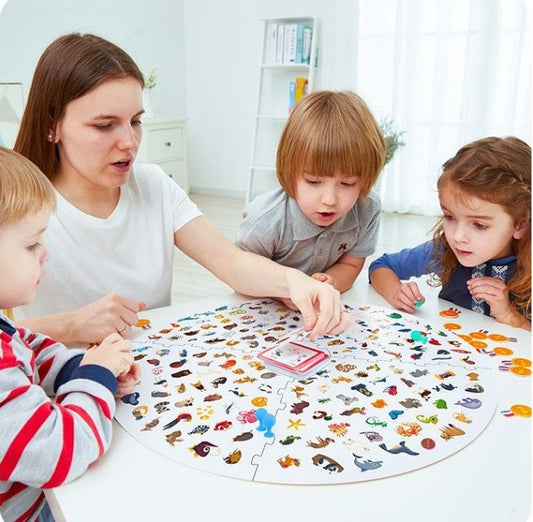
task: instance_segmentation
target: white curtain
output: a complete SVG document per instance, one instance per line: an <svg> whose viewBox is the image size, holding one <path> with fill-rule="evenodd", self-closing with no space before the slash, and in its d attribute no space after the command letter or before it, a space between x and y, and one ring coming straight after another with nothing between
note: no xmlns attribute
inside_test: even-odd
<svg viewBox="0 0 533 522"><path fill-rule="evenodd" d="M356 90L367 102L378 119L390 115L397 130L404 131L405 146L400 148L381 176L378 185L384 211L438 216L440 211L436 191L436 182L442 163L455 154L459 147L480 137L514 135L531 144L531 60L530 13L526 1L514 0L358 0L358 52Z"/></svg>

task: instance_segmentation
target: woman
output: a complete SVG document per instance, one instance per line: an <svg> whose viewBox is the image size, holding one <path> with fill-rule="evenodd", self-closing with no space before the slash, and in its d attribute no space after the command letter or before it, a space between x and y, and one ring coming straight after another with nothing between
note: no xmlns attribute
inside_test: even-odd
<svg viewBox="0 0 533 522"><path fill-rule="evenodd" d="M58 210L51 220L45 238L51 257L35 301L22 310L24 325L64 342L98 342L110 332L123 332L137 321L141 310L170 304L170 298L174 245L237 291L250 295L290 298L301 312L312 339L325 332L334 333L344 330L350 322L342 307L339 293L329 285L316 281L297 270L285 268L263 257L241 251L210 223L179 187L155 165L133 165L141 137L143 75L129 55L112 43L95 35L74 33L57 38L43 53L37 65L14 149L32 160L51 180L56 190Z"/></svg>

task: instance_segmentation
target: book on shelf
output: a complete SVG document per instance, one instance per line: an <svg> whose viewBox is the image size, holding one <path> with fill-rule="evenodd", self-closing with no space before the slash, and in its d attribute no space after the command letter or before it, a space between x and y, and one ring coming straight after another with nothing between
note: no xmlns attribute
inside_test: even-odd
<svg viewBox="0 0 533 522"><path fill-rule="evenodd" d="M286 23L284 29L284 47L283 64L293 64L297 63L296 60L297 36L298 32L298 24L294 23Z"/></svg>
<svg viewBox="0 0 533 522"><path fill-rule="evenodd" d="M276 58L275 63L278 65L283 64L284 54L284 24L276 24L277 28L276 35Z"/></svg>
<svg viewBox="0 0 533 522"><path fill-rule="evenodd" d="M305 77L296 77L295 80L290 82L289 87L289 114L291 113L295 106L298 102L308 91L308 79Z"/></svg>
<svg viewBox="0 0 533 522"><path fill-rule="evenodd" d="M271 23L267 31L268 39L268 46L266 59L266 63L274 63L277 65L285 65L300 64L309 65L311 52L313 28L309 25L304 23ZM274 57L273 61L271 57Z"/></svg>

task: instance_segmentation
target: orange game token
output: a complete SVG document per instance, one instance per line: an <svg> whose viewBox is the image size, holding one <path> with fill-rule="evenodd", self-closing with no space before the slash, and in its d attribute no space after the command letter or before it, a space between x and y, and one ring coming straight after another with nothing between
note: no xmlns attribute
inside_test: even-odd
<svg viewBox="0 0 533 522"><path fill-rule="evenodd" d="M511 355L514 353L513 350L505 347L497 347L492 350L496 355L500 355L505 356Z"/></svg>
<svg viewBox="0 0 533 522"><path fill-rule="evenodd" d="M150 320L146 319L139 319L136 324L137 327L141 327L146 326L150 324Z"/></svg>
<svg viewBox="0 0 533 522"><path fill-rule="evenodd" d="M457 310L451 309L446 309L448 310L443 310L439 312L439 316L440 315L443 317L447 317L454 318L459 316L459 312Z"/></svg>
<svg viewBox="0 0 533 522"><path fill-rule="evenodd" d="M490 339L494 341L501 342L508 340L508 337L505 336L500 334L490 334L488 335L489 339Z"/></svg>
<svg viewBox="0 0 533 522"><path fill-rule="evenodd" d="M532 373L530 369L525 367L519 366L513 366L508 370L516 375L524 376L528 376Z"/></svg>
<svg viewBox="0 0 533 522"><path fill-rule="evenodd" d="M531 407L530 407L526 405L516 404L518 405L511 405L510 410L516 415L524 417L531 417Z"/></svg>
<svg viewBox="0 0 533 522"><path fill-rule="evenodd" d="M515 358L511 360L511 363L514 365L522 367L529 367L531 366L531 362L529 359L523 358Z"/></svg>
<svg viewBox="0 0 533 522"><path fill-rule="evenodd" d="M465 334L456 334L465 341L468 342L470 342L472 339L469 335Z"/></svg>
<svg viewBox="0 0 533 522"><path fill-rule="evenodd" d="M446 329L449 330L456 330L461 329L461 326L459 324L455 323L446 323L442 326Z"/></svg>
<svg viewBox="0 0 533 522"><path fill-rule="evenodd" d="M470 345L475 348L478 349L486 348L488 346L487 343L486 343L482 341L478 341L474 340L469 342Z"/></svg>
<svg viewBox="0 0 533 522"><path fill-rule="evenodd" d="M487 335L483 332L478 331L476 332L471 332L470 335L472 338L481 340L482 339L486 339L487 337Z"/></svg>

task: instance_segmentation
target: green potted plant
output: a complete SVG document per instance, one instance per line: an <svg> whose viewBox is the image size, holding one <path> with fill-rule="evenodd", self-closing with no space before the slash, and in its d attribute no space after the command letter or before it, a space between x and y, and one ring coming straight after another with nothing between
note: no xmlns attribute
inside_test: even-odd
<svg viewBox="0 0 533 522"><path fill-rule="evenodd" d="M381 119L380 126L386 145L386 156L384 165L387 165L392 159L397 150L405 145L403 138L405 131L397 131L390 116L386 116Z"/></svg>

